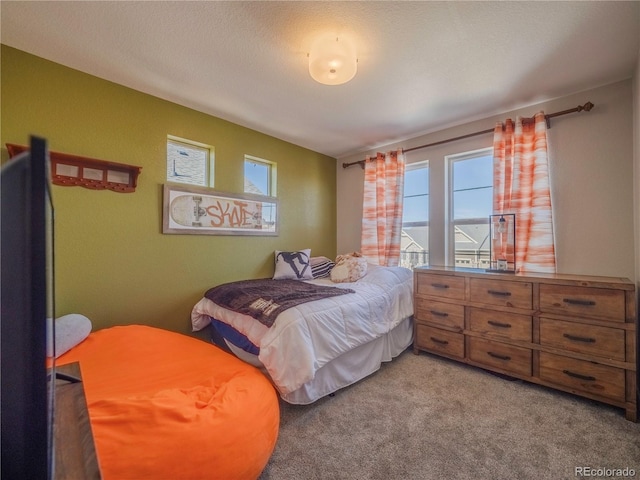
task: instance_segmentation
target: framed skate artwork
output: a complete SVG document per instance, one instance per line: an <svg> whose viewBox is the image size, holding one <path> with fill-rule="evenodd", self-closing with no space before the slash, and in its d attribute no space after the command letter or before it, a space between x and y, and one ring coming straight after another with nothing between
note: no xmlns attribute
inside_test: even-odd
<svg viewBox="0 0 640 480"><path fill-rule="evenodd" d="M278 236L278 200L272 197L248 194L236 194L219 192L208 188L165 184L163 192L163 224L162 233L167 234L241 235L251 235Z"/></svg>

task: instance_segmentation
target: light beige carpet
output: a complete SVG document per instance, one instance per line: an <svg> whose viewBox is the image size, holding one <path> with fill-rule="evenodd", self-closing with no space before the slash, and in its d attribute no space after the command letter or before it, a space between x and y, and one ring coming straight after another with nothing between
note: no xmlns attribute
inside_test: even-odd
<svg viewBox="0 0 640 480"><path fill-rule="evenodd" d="M591 469L585 478L640 478L640 425L625 420L623 410L521 381L509 381L478 369L423 353L419 355L406 351L369 378L307 406L293 406L281 401L281 425L279 438L273 455L260 480L359 479L446 479L509 480L542 479L556 480L580 478L575 468ZM605 475L628 472L600 471L596 469L625 469L635 470L635 477Z"/></svg>

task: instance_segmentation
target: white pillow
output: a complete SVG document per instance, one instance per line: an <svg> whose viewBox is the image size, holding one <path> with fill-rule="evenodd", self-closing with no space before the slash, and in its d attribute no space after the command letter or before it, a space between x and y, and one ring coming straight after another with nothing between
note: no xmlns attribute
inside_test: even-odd
<svg viewBox="0 0 640 480"><path fill-rule="evenodd" d="M298 251L275 251L275 271L273 279L290 279L305 280L313 278L310 262L310 248Z"/></svg>
<svg viewBox="0 0 640 480"><path fill-rule="evenodd" d="M92 329L91 321L85 316L78 314L69 314L55 319L55 354L56 358L60 356L87 338ZM52 329L47 324L47 357L53 356L53 339L51 335ZM49 317L48 322L53 321Z"/></svg>
<svg viewBox="0 0 640 480"><path fill-rule="evenodd" d="M349 254L339 255L336 258L335 266L330 270L330 278L332 282L337 283L355 282L366 275L367 271L367 259L358 252L354 252Z"/></svg>

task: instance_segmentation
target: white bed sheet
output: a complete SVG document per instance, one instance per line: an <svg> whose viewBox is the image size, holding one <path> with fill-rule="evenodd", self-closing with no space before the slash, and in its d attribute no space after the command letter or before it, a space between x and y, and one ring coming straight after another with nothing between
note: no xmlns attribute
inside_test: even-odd
<svg viewBox="0 0 640 480"><path fill-rule="evenodd" d="M353 384L374 373L379 370L383 362L389 362L406 350L413 342L413 317L408 317L388 333L341 355L325 365L316 372L314 378L294 391L287 394L281 394L282 399L291 404L304 405L312 403L321 398ZM265 375L269 376L268 372L256 355L247 352L224 338L225 345L239 358L246 362L259 368Z"/></svg>
<svg viewBox="0 0 640 480"><path fill-rule="evenodd" d="M310 280L314 283L354 289L354 293L308 302L286 310L281 313L272 327L268 328L251 317L228 310L205 298L201 299L193 308L191 316L193 330L200 330L209 325L211 318L215 318L230 325L243 334L260 349L259 357L282 396L289 394L312 380L318 370L345 353L385 335L413 313L413 275L411 270L401 267L385 267L369 265L367 275L356 282L335 284L328 279Z"/></svg>

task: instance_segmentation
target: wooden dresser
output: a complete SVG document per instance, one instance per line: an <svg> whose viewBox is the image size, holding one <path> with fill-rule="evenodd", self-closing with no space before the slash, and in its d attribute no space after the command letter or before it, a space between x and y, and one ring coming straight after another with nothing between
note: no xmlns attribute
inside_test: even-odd
<svg viewBox="0 0 640 480"><path fill-rule="evenodd" d="M636 374L636 298L635 285L627 279L620 278L553 274L515 274L488 273L483 270L452 267L417 267L414 271L414 339L414 353L425 351L489 370L624 408L628 420L637 421Z"/></svg>
<svg viewBox="0 0 640 480"><path fill-rule="evenodd" d="M97 458L83 386L82 382L72 383L61 381L56 387L56 402L54 426L55 448L55 473L53 477L56 480L101 480L101 474ZM81 370L78 362L67 365L56 367L57 372L70 375L81 380Z"/></svg>

